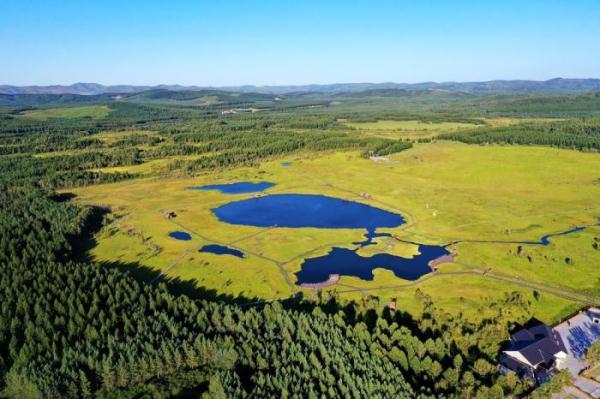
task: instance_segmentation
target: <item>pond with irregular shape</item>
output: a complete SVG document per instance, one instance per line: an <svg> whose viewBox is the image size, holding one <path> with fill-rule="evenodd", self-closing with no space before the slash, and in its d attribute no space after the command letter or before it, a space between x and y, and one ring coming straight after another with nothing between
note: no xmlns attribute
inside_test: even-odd
<svg viewBox="0 0 600 399"><path fill-rule="evenodd" d="M411 258L405 258L384 253L366 257L361 256L354 250L344 248L334 247L327 255L307 259L302 263L300 271L296 273L298 285L309 283L319 283L327 280L331 274L337 274L343 276L353 276L365 280L374 280L373 270L379 268L390 270L399 278L413 281L432 271L428 262L450 253L442 246L419 245L419 254Z"/></svg>
<svg viewBox="0 0 600 399"><path fill-rule="evenodd" d="M265 227L309 228L348 229L366 229L371 232L378 228L392 228L404 224L405 220L401 215L365 204L322 195L306 194L276 194L258 198L252 198L228 203L212 210L220 221L232 224Z"/></svg>
<svg viewBox="0 0 600 399"><path fill-rule="evenodd" d="M405 223L405 219L401 215L362 203L322 195L306 194L276 194L263 197L247 199L228 203L212 210L220 221L232 224L265 227L347 229L366 229L365 241L353 243L360 246L373 244L373 238L390 236L388 233L376 233L376 228L390 228L397 227ZM352 250L343 248L333 248L328 255L305 260L301 271L297 273L297 284L321 282L327 280L331 274L354 276L367 280L373 279L373 269L380 267L391 270L399 277L411 280L417 279L424 274L431 272L427 262L449 253L445 248L421 245L419 256L409 259L387 254L381 254L370 257L362 257Z"/></svg>
<svg viewBox="0 0 600 399"><path fill-rule="evenodd" d="M188 233L180 231L175 231L170 233L169 232L169 237L179 240L187 241L191 240L191 235Z"/></svg>
<svg viewBox="0 0 600 399"><path fill-rule="evenodd" d="M238 250L221 245L213 244L209 245L204 245L198 252L210 253L218 255L230 255L241 258L245 257L244 253Z"/></svg>
<svg viewBox="0 0 600 399"><path fill-rule="evenodd" d="M224 194L243 194L261 192L276 185L275 183L269 182L235 182L237 183L221 184L188 187L188 189L193 190L197 190L208 191L215 190L220 192Z"/></svg>

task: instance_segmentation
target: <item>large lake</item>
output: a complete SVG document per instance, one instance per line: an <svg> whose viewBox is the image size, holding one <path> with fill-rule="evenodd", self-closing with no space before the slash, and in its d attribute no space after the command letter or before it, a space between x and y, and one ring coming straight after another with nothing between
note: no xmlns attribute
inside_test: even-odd
<svg viewBox="0 0 600 399"><path fill-rule="evenodd" d="M263 227L314 228L320 228L337 229L341 228L354 229L366 229L373 232L376 228L392 228L404 224L405 220L401 215L365 204L322 195L302 194L276 194L263 197L246 199L228 203L212 210L220 221L232 224Z"/></svg>

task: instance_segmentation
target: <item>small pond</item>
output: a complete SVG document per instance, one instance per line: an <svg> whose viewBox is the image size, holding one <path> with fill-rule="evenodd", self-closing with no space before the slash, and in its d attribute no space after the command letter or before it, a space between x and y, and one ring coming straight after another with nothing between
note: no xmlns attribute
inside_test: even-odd
<svg viewBox="0 0 600 399"><path fill-rule="evenodd" d="M286 167L290 167L292 164L292 162L283 162L282 161L281 166Z"/></svg>
<svg viewBox="0 0 600 399"><path fill-rule="evenodd" d="M204 245L198 252L210 253L218 255L230 255L241 258L245 257L244 253L238 250L220 245L213 244L209 245Z"/></svg>
<svg viewBox="0 0 600 399"><path fill-rule="evenodd" d="M191 240L191 235L186 232L180 231L176 231L169 233L169 237L173 238L177 240L187 241Z"/></svg>
<svg viewBox="0 0 600 399"><path fill-rule="evenodd" d="M243 194L261 192L271 187L275 186L275 183L269 182L235 182L237 183L224 184L220 184L200 186L188 187L188 189L193 190L197 190L208 191L215 190L220 192L224 194Z"/></svg>

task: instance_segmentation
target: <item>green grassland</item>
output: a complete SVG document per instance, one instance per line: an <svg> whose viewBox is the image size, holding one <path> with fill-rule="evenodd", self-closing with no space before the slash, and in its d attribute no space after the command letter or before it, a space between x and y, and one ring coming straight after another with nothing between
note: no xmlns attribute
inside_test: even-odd
<svg viewBox="0 0 600 399"><path fill-rule="evenodd" d="M433 137L439 134L472 128L476 127L476 124L455 122L429 122L418 120L379 120L375 122L343 122L348 126L370 135L385 137L420 138Z"/></svg>
<svg viewBox="0 0 600 399"><path fill-rule="evenodd" d="M136 263L161 271L169 277L196 281L198 285L223 293L268 299L288 296L300 289L293 283L303 259L327 253L332 246L349 247L365 233L358 230L261 228L220 223L211 212L212 208L250 195L226 195L218 192L185 190L189 186L240 181L271 181L278 184L267 192L318 193L362 202L400 213L406 217L408 223L394 229L381 229L401 238L426 243L446 243L457 240L536 240L545 234L595 222L595 217L600 215L600 187L597 183L600 160L597 155L542 147L495 146L475 146L446 142L417 145L412 149L393 155L387 163L372 162L355 152L305 153L294 155L292 167L281 167L282 158L265 161L258 166L228 169L191 178L155 177L72 190L80 203L111 206L113 217L98 236L92 255L99 261ZM487 305L510 292L518 291L532 299L532 289L492 279L482 273L489 267L495 271L594 295L600 295L600 271L595 266L600 260L600 252L592 247L594 237L600 237L599 229L593 228L570 236L554 237L548 247L527 246L518 254L515 244L458 243L458 264L443 265L438 274L425 276L414 284L398 278L388 271L378 269L373 282L343 276L339 285L331 288L342 298L358 299L367 295L378 295L383 302L396 297L400 307L415 312L420 310L413 297L417 287L448 311L467 314L474 318L483 317ZM580 304L543 292L532 304L532 309L539 318L556 320L573 311ZM383 238L375 246L361 249L361 254L367 256L379 250L410 256L418 247ZM197 249L209 242L225 243L240 249L248 255L245 259L201 253ZM185 230L193 234L192 241L177 241L167 236L173 230ZM176 212L175 220L166 220L164 210ZM371 195L371 200L357 196L365 191ZM444 274L467 271L471 274Z"/></svg>
<svg viewBox="0 0 600 399"><path fill-rule="evenodd" d="M80 118L99 119L107 117L111 111L109 107L104 105L88 105L86 106L63 107L55 108L43 108L24 111L20 114L24 117L40 120L45 120L53 118L63 118L67 119L76 118Z"/></svg>
<svg viewBox="0 0 600 399"><path fill-rule="evenodd" d="M462 122L419 120L378 120L374 122L353 122L343 119L339 120L345 125L359 131L366 136L372 136L388 138L398 138L414 140L432 138L445 133L461 132L470 130L484 125L493 127L500 126L508 126L526 123L545 123L558 121L558 118L531 118L488 117L476 119L468 123Z"/></svg>

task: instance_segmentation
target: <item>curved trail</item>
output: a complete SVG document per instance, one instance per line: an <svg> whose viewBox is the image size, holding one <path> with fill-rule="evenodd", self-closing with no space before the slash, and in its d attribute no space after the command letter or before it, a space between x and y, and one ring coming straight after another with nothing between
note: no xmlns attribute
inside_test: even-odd
<svg viewBox="0 0 600 399"><path fill-rule="evenodd" d="M298 294L295 285L291 281L288 274L284 269L282 264L276 260L232 244L211 239L171 219L165 217L165 219L181 228L182 229L187 231L207 242L213 243L230 247L238 250L242 252L250 254L259 258L275 264L279 269L286 282L290 287L294 295ZM188 250L173 264L164 272L161 272L161 276L166 273L182 261L193 249ZM256 236L255 232L252 236ZM157 276L156 280L160 276Z"/></svg>

